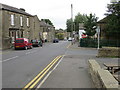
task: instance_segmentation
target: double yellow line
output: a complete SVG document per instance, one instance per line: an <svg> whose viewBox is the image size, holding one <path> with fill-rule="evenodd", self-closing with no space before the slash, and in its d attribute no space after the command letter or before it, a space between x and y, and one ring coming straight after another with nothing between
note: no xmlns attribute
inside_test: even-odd
<svg viewBox="0 0 120 90"><path fill-rule="evenodd" d="M57 56L51 63L47 65L47 67L42 70L38 75L25 86L22 90L30 90L36 86L39 82L47 73L48 71L49 73L49 70L54 66L52 65L56 65L54 64L63 56Z"/></svg>

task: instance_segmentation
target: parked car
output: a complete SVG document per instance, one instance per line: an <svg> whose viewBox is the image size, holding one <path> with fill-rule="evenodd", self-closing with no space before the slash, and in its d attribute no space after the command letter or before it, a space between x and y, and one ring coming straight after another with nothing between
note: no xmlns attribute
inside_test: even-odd
<svg viewBox="0 0 120 90"><path fill-rule="evenodd" d="M37 46L38 47L43 45L42 41L40 40L31 40L31 42L34 47Z"/></svg>
<svg viewBox="0 0 120 90"><path fill-rule="evenodd" d="M72 41L72 38L70 37L69 36L68 41Z"/></svg>
<svg viewBox="0 0 120 90"><path fill-rule="evenodd" d="M17 49L23 49L27 50L28 48L32 49L32 43L30 42L29 41L27 38L16 38L15 42L14 43L14 48Z"/></svg>
<svg viewBox="0 0 120 90"><path fill-rule="evenodd" d="M53 43L58 43L59 41L56 37L54 40L53 38Z"/></svg>

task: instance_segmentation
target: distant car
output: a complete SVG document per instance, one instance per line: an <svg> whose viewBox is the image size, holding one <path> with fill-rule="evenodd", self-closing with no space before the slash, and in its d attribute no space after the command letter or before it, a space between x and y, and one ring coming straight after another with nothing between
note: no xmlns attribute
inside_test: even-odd
<svg viewBox="0 0 120 90"><path fill-rule="evenodd" d="M17 49L23 49L27 50L29 48L33 49L32 48L32 43L30 42L29 41L27 38L16 38L15 42L14 43L14 48Z"/></svg>
<svg viewBox="0 0 120 90"><path fill-rule="evenodd" d="M57 38L53 40L53 43L58 43L59 41Z"/></svg>
<svg viewBox="0 0 120 90"><path fill-rule="evenodd" d="M32 46L35 46L33 47L37 46L38 47L43 45L42 41L40 40L31 40Z"/></svg>
<svg viewBox="0 0 120 90"><path fill-rule="evenodd" d="M67 41L67 38L65 36L64 41Z"/></svg>
<svg viewBox="0 0 120 90"><path fill-rule="evenodd" d="M69 36L68 41L72 41L72 38L70 37Z"/></svg>

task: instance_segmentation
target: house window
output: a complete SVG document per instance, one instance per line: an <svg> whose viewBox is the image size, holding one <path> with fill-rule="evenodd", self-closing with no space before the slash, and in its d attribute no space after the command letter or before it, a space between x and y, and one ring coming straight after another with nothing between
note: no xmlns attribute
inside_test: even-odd
<svg viewBox="0 0 120 90"><path fill-rule="evenodd" d="M23 18L24 17L20 16L20 26L23 26Z"/></svg>
<svg viewBox="0 0 120 90"><path fill-rule="evenodd" d="M15 24L14 17L15 17L12 13L11 18L11 25L14 26Z"/></svg>
<svg viewBox="0 0 120 90"><path fill-rule="evenodd" d="M25 36L24 35L24 31L21 31L21 37Z"/></svg>
<svg viewBox="0 0 120 90"><path fill-rule="evenodd" d="M11 32L9 30L9 37L11 37Z"/></svg>
<svg viewBox="0 0 120 90"><path fill-rule="evenodd" d="M27 18L27 27L31 26L29 25L30 23L29 22L29 18Z"/></svg>

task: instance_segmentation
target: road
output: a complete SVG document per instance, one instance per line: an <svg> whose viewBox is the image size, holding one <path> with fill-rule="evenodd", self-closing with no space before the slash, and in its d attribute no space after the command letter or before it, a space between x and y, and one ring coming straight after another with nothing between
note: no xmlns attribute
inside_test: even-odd
<svg viewBox="0 0 120 90"><path fill-rule="evenodd" d="M29 82L41 71L56 57L59 55L64 55L70 42L65 41L61 41L58 43L45 43L45 45L41 48L42 47L37 47L32 49L26 50L10 50L3 52L2 57L2 87L5 88L22 88Z"/></svg>

